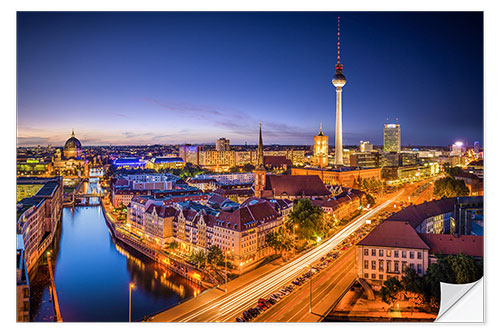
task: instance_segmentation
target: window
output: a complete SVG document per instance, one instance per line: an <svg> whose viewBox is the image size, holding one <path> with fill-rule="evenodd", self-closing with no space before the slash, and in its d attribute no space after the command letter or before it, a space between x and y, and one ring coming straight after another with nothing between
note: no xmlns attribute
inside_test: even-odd
<svg viewBox="0 0 500 333"><path fill-rule="evenodd" d="M408 262L402 262L402 272L404 273L406 269L407 263Z"/></svg>
<svg viewBox="0 0 500 333"><path fill-rule="evenodd" d="M376 261L372 261L371 264L372 264L371 267L372 270L376 270Z"/></svg>
<svg viewBox="0 0 500 333"><path fill-rule="evenodd" d="M383 265L384 261L382 260L380 260L379 263L379 271L383 271Z"/></svg>
<svg viewBox="0 0 500 333"><path fill-rule="evenodd" d="M374 256L376 256L376 250L374 249L371 250L371 255Z"/></svg>
<svg viewBox="0 0 500 333"><path fill-rule="evenodd" d="M365 273L364 276L364 278L368 278L369 274L368 276L368 273Z"/></svg>
<svg viewBox="0 0 500 333"><path fill-rule="evenodd" d="M399 261L395 261L394 264L394 270L395 272L399 272Z"/></svg>
<svg viewBox="0 0 500 333"><path fill-rule="evenodd" d="M423 265L419 264L417 266L417 273L420 273L418 274L422 273L422 266Z"/></svg>
<svg viewBox="0 0 500 333"><path fill-rule="evenodd" d="M371 278L374 279L376 278L376 274L371 274Z"/></svg>
<svg viewBox="0 0 500 333"><path fill-rule="evenodd" d="M406 251L402 251L402 258L406 258L407 254L406 256Z"/></svg>
<svg viewBox="0 0 500 333"><path fill-rule="evenodd" d="M414 264L412 263L409 265L411 269L414 269Z"/></svg>
<svg viewBox="0 0 500 333"><path fill-rule="evenodd" d="M368 260L364 260L364 269L368 269Z"/></svg>
<svg viewBox="0 0 500 333"><path fill-rule="evenodd" d="M399 251L395 250L394 253L394 257L397 258L399 257Z"/></svg>
<svg viewBox="0 0 500 333"><path fill-rule="evenodd" d="M410 251L410 259L414 259L414 252L412 251Z"/></svg>
<svg viewBox="0 0 500 333"><path fill-rule="evenodd" d="M368 256L369 251L367 250L369 249L364 249L364 255L367 256Z"/></svg>
<svg viewBox="0 0 500 333"><path fill-rule="evenodd" d="M391 257L391 250L387 250L386 252L386 256L389 257Z"/></svg>
<svg viewBox="0 0 500 333"><path fill-rule="evenodd" d="M386 264L386 271L389 272L391 271L391 261L387 261Z"/></svg>
<svg viewBox="0 0 500 333"><path fill-rule="evenodd" d="M381 274L379 274L379 280L383 280L383 275Z"/></svg>
<svg viewBox="0 0 500 333"><path fill-rule="evenodd" d="M29 311L29 302L24 302L23 307L23 311Z"/></svg>
<svg viewBox="0 0 500 333"><path fill-rule="evenodd" d="M417 259L422 259L422 253L421 252L417 252Z"/></svg>
<svg viewBox="0 0 500 333"><path fill-rule="evenodd" d="M382 257L383 257L383 250L379 250L379 256Z"/></svg>

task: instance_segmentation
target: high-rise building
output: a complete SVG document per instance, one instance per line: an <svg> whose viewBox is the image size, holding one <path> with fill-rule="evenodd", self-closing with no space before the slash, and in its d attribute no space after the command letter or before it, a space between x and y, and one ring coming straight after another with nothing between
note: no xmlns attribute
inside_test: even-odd
<svg viewBox="0 0 500 333"><path fill-rule="evenodd" d="M399 152L401 149L401 134L400 125L398 124L385 124L384 127L384 152Z"/></svg>
<svg viewBox="0 0 500 333"><path fill-rule="evenodd" d="M474 144L474 152L475 154L479 154L480 152L480 145L479 141L475 141Z"/></svg>
<svg viewBox="0 0 500 333"><path fill-rule="evenodd" d="M373 144L372 144L368 141L360 141L360 152L369 152L373 150Z"/></svg>
<svg viewBox="0 0 500 333"><path fill-rule="evenodd" d="M194 165L200 165L200 160L202 148L201 146L197 146L185 145L179 147L179 156L183 159L185 163L190 163Z"/></svg>
<svg viewBox="0 0 500 333"><path fill-rule="evenodd" d="M458 141L452 145L450 156L451 155L456 156L460 156L464 154L466 149L466 148L463 143L464 142Z"/></svg>
<svg viewBox="0 0 500 333"><path fill-rule="evenodd" d="M229 151L230 149L230 140L225 138L218 138L220 139L216 140L216 151Z"/></svg>
<svg viewBox="0 0 500 333"><path fill-rule="evenodd" d="M316 165L322 168L326 167L328 164L328 136L324 135L322 130L322 126L320 124L320 131L318 135L314 137L314 153L313 151L314 159L314 165Z"/></svg>
<svg viewBox="0 0 500 333"><path fill-rule="evenodd" d="M335 149L335 158L334 163L337 165L343 165L343 157L342 134L342 88L346 83L346 79L343 73L343 67L340 61L340 17L338 17L338 44L337 42L338 51L336 68L336 72L334 78L332 79L332 83L336 88L336 126Z"/></svg>

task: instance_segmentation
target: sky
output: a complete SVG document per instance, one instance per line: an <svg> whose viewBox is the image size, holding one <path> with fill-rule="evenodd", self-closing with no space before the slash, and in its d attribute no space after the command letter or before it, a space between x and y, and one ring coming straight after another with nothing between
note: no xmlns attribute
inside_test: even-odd
<svg viewBox="0 0 500 333"><path fill-rule="evenodd" d="M343 145L356 145L362 140L382 145L384 123L401 123L401 145L449 145L459 139L466 142L483 141L483 13L308 12L17 12L17 145L63 145L73 129L83 145L214 143L219 136L229 138L232 144L257 144L259 123L262 122L264 144L312 144L321 122L332 146L335 140L335 89L332 84L337 54L337 17L341 17L341 61L347 81L343 89Z"/></svg>

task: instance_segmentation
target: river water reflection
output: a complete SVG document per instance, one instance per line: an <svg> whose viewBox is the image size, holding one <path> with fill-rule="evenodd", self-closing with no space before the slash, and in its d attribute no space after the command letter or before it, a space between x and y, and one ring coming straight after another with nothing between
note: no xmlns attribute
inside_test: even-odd
<svg viewBox="0 0 500 333"><path fill-rule="evenodd" d="M53 254L55 283L63 321L78 322L128 321L128 284L133 281L136 287L132 292L132 320L140 320L145 316L176 304L180 301L200 293L200 287L168 270L123 244L114 242L105 223L101 206L64 208L62 222L59 232L54 241ZM49 287L46 266L40 266L31 278L31 315L33 321L53 321L53 307L49 299Z"/></svg>

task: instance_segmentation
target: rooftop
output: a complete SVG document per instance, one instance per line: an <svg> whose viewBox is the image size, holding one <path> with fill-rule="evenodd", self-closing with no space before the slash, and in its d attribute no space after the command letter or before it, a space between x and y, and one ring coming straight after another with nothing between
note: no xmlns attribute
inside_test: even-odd
<svg viewBox="0 0 500 333"><path fill-rule="evenodd" d="M456 198L446 198L444 199L431 201L418 205L411 205L387 218L386 221L404 221L409 222L412 227L415 228L427 218L439 215L446 213L453 212L456 202Z"/></svg>
<svg viewBox="0 0 500 333"><path fill-rule="evenodd" d="M264 190L269 190L276 196L286 195L291 196L327 196L332 194L317 175L266 175L265 187Z"/></svg>
<svg viewBox="0 0 500 333"><path fill-rule="evenodd" d="M463 235L456 237L452 235L442 234L418 234L430 248L430 253L436 254L451 255L463 254L468 256L477 257L483 257L484 244L483 243L483 236L467 235Z"/></svg>
<svg viewBox="0 0 500 333"><path fill-rule="evenodd" d="M429 247L419 236L409 223L402 221L386 221L379 225L363 239L357 244L359 245L403 248L414 249L429 249Z"/></svg>

